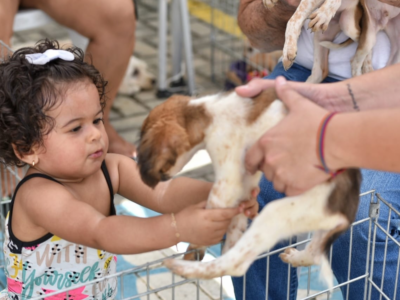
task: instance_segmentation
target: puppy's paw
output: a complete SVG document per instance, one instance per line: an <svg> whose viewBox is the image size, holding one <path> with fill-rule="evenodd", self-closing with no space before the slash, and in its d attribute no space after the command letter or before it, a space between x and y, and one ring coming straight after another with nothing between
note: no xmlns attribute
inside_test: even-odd
<svg viewBox="0 0 400 300"><path fill-rule="evenodd" d="M297 249L293 248L286 248L284 252L279 255L279 256L283 262L290 264L294 267L297 267L296 259L296 254L300 252Z"/></svg>
<svg viewBox="0 0 400 300"><path fill-rule="evenodd" d="M372 65L372 62L370 57L367 57L363 63L362 68L362 72L363 74L368 73L374 71L374 69Z"/></svg>
<svg viewBox="0 0 400 300"><path fill-rule="evenodd" d="M204 258L206 250L206 247L195 247L191 245L189 245L186 251L189 252L184 255L183 260L190 261L200 261ZM190 251L192 250L198 250L196 251Z"/></svg>
<svg viewBox="0 0 400 300"><path fill-rule="evenodd" d="M287 71L293 64L297 55L297 46L295 45L291 47L292 46L288 46L287 48L286 44L283 51L282 60L282 62L285 70Z"/></svg>
<svg viewBox="0 0 400 300"><path fill-rule="evenodd" d="M333 13L322 7L313 12L310 16L309 28L314 32L321 31L326 31L328 27L331 20L336 12Z"/></svg>
<svg viewBox="0 0 400 300"><path fill-rule="evenodd" d="M284 252L279 255L282 261L292 265L293 267L308 266L314 265L316 257L309 252L307 248L305 250L299 251L297 249L293 248L286 248Z"/></svg>
<svg viewBox="0 0 400 300"><path fill-rule="evenodd" d="M263 2L264 6L268 9L271 9L277 4L278 0L263 0Z"/></svg>
<svg viewBox="0 0 400 300"><path fill-rule="evenodd" d="M354 77L362 75L362 71L363 61L359 56L358 57L356 52L356 55L352 58L351 63L351 68L352 76Z"/></svg>
<svg viewBox="0 0 400 300"><path fill-rule="evenodd" d="M164 265L174 273L183 277L190 278L209 279L226 275L220 268L216 268L213 264L197 262L187 261L176 259L167 259L163 261Z"/></svg>
<svg viewBox="0 0 400 300"><path fill-rule="evenodd" d="M167 267L169 269L174 273L182 276L187 277L190 276L185 273L185 266L184 261L183 261L176 259L167 259L163 261L163 265Z"/></svg>

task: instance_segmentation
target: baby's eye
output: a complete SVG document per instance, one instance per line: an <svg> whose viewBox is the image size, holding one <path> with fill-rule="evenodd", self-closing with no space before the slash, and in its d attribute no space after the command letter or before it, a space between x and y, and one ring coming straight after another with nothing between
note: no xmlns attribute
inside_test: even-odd
<svg viewBox="0 0 400 300"><path fill-rule="evenodd" d="M104 118L98 118L94 120L93 123L95 124L99 124L100 122L104 122L103 119Z"/></svg>
<svg viewBox="0 0 400 300"><path fill-rule="evenodd" d="M81 128L81 126L79 126L74 128L70 131L74 132L78 132Z"/></svg>

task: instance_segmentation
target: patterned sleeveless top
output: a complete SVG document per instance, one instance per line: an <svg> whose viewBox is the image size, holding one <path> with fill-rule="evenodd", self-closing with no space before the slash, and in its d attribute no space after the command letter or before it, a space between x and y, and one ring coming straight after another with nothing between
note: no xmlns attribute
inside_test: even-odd
<svg viewBox="0 0 400 300"><path fill-rule="evenodd" d="M50 233L34 241L24 242L15 237L12 230L11 224L15 195L23 183L34 177L40 177L60 183L56 180L46 175L40 174L32 174L25 177L17 186L11 204L11 208L5 223L5 239L3 247L6 267L5 271L7 279L7 290L2 292L0 298L19 300L41 297L51 300L68 299L74 300L89 299L96 299L103 300L115 298L117 291L117 277L106 279L93 284L91 281L116 273L116 256L110 253L70 242L62 239ZM109 175L104 160L101 167L110 191L110 214L115 216L115 208L113 202L114 195ZM58 291L64 291L56 295L50 296L46 295Z"/></svg>

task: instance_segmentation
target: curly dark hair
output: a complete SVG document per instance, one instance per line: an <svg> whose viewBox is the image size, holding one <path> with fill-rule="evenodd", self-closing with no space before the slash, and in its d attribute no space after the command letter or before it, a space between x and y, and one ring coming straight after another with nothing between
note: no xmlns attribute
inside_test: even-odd
<svg viewBox="0 0 400 300"><path fill-rule="evenodd" d="M92 65L84 62L84 52L76 47L62 49L73 53L76 58L72 61L65 61L61 59L55 59L44 65L35 65L28 62L24 56L28 54L42 53L49 49L61 49L59 43L48 39L39 41L34 47L21 48L0 64L0 162L7 165L24 166L24 162L20 161L14 152L13 145L16 151L22 155L31 153L32 146L43 146L43 136L49 133L54 128L54 119L45 113L62 102L63 98L71 83L85 82L87 80L95 85L99 93L101 106L104 110L106 100L105 95L105 88L107 83L97 69Z"/></svg>

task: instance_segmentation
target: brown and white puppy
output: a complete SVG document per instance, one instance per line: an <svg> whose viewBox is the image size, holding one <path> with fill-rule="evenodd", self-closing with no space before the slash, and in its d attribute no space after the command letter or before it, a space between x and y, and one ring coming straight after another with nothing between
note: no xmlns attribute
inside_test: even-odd
<svg viewBox="0 0 400 300"><path fill-rule="evenodd" d="M142 126L140 145L138 149L138 163L143 181L153 188L159 181L171 178L184 166L199 149L207 149L212 161L215 173L215 182L208 198L207 208L238 206L240 200L249 198L252 189L257 187L261 176L261 172L252 175L245 171L244 160L246 150L259 139L263 133L277 124L287 113L283 103L278 100L274 89L269 89L253 99L240 97L234 92L203 97L198 99L192 99L182 96L174 96L152 110ZM322 264L326 280L332 286L332 274L325 254L334 240L353 223L357 209L359 198L360 174L359 169L351 169L299 196L282 198L267 205L253 221L251 227L247 230L247 218L242 214L235 217L229 226L222 256L213 261L204 263L172 259L165 261L165 265L176 273L187 277L210 278L226 275L242 276L259 254L270 249L279 241L304 232L315 231L313 239L305 250L299 252L293 248L280 255L284 261L296 266L316 264Z"/></svg>
<svg viewBox="0 0 400 300"><path fill-rule="evenodd" d="M320 83L329 74L328 61L329 49L321 45L328 41L332 41L339 32L343 31L350 39L339 46L343 47L354 41L358 41L360 36L360 22L363 10L358 0L302 0L299 4L295 12L288 22L285 34L285 41L282 62L286 71L292 66L297 54L297 44L304 22L309 18L309 27L314 33L314 59L312 72L306 82ZM278 0L263 0L264 5L268 8L272 8L276 4Z"/></svg>

